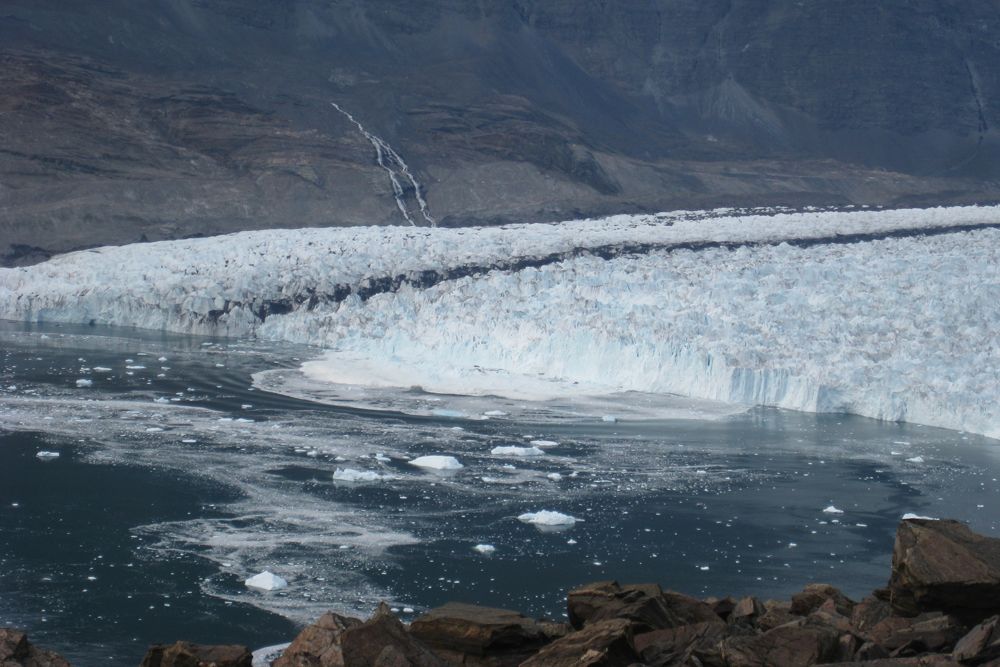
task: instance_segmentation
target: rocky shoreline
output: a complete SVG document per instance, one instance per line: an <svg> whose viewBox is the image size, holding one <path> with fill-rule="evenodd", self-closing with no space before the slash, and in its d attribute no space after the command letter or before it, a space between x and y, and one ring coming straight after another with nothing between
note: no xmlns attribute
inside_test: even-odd
<svg viewBox="0 0 1000 667"><path fill-rule="evenodd" d="M810 584L787 601L727 597L701 600L650 584L593 583L570 591L567 600L568 623L531 619L516 612L452 602L429 611L406 627L383 602L368 621L328 613L302 631L270 667L629 667L803 667L816 664L937 667L966 665L1000 667L1000 539L978 535L958 521L906 518L897 529L889 584L856 603L828 584ZM140 667L252 667L252 653L244 646L206 646L179 642L150 648ZM0 667L68 667L69 663L56 654L30 645L24 632L0 628Z"/></svg>

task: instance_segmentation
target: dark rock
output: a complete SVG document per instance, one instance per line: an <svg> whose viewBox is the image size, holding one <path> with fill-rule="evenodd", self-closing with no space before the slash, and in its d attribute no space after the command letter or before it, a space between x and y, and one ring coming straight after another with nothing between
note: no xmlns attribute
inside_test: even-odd
<svg viewBox="0 0 1000 667"><path fill-rule="evenodd" d="M978 625L958 641L952 654L954 658L966 664L977 665L994 660L1000 660L1000 616L994 616Z"/></svg>
<svg viewBox="0 0 1000 667"><path fill-rule="evenodd" d="M343 665L343 659L340 643L341 636L346 629L359 625L362 621L329 612L324 614L313 624L305 628L274 663L272 667L339 667Z"/></svg>
<svg viewBox="0 0 1000 667"><path fill-rule="evenodd" d="M245 646L233 645L200 645L182 641L169 645L155 645L149 648L142 662L140 667L252 667L252 654Z"/></svg>
<svg viewBox="0 0 1000 667"><path fill-rule="evenodd" d="M845 616L850 616L855 603L845 596L836 588L827 584L809 584L799 593L792 596L790 612L800 616L805 616L817 610L828 600L832 600L836 607L837 612Z"/></svg>
<svg viewBox="0 0 1000 667"><path fill-rule="evenodd" d="M69 663L61 656L51 651L36 647L30 643L25 633L11 628L0 628L0 667L70 667Z"/></svg>
<svg viewBox="0 0 1000 667"><path fill-rule="evenodd" d="M830 663L828 667L956 667L960 664L949 656L935 655L928 656L893 658L880 659L846 662Z"/></svg>
<svg viewBox="0 0 1000 667"><path fill-rule="evenodd" d="M628 667L640 661L640 657L633 648L633 623L622 619L613 619L590 623L585 627L551 643L521 665L521 667Z"/></svg>
<svg viewBox="0 0 1000 667"><path fill-rule="evenodd" d="M801 617L791 613L791 603L784 601L769 600L764 603L765 613L756 620L756 626L763 631L766 631L795 621Z"/></svg>
<svg viewBox="0 0 1000 667"><path fill-rule="evenodd" d="M948 651L965 632L965 628L958 619L938 612L932 612L915 617L903 617L895 616L889 617L873 626L868 633L869 639L890 652L906 650L918 653Z"/></svg>
<svg viewBox="0 0 1000 667"><path fill-rule="evenodd" d="M989 616L1000 613L1000 539L978 535L960 522L948 520L935 521L914 519L901 522L897 530L889 585L892 606L897 613L913 616L925 611L941 611L955 615L970 623L977 623Z"/></svg>
<svg viewBox="0 0 1000 667"><path fill-rule="evenodd" d="M445 667L445 663L428 648L411 636L396 616L395 616L383 602L370 620L348 627L340 634L340 645L345 667L381 667L378 661L397 660L401 656L406 662L406 667ZM392 651L386 651L387 647L392 647Z"/></svg>
<svg viewBox="0 0 1000 667"><path fill-rule="evenodd" d="M854 607L851 618L852 624L858 632L867 637L868 631L880 622L889 617L892 613L891 607L888 602L873 596L870 596L865 598Z"/></svg>
<svg viewBox="0 0 1000 667"><path fill-rule="evenodd" d="M576 630L587 624L612 619L626 619L635 623L637 631L660 629L701 622L722 622L711 606L692 597L670 591L664 592L657 584L621 585L614 581L594 583L569 592L567 602L569 622Z"/></svg>
<svg viewBox="0 0 1000 667"><path fill-rule="evenodd" d="M859 650L861 643L857 636L853 634L848 633L840 636L838 643L837 654L835 659L838 661L850 661L855 658Z"/></svg>
<svg viewBox="0 0 1000 667"><path fill-rule="evenodd" d="M516 666L554 638L550 628L517 612L457 603L449 603L441 607L434 609L414 620L409 629L410 634L424 643L449 663L490 667Z"/></svg>
<svg viewBox="0 0 1000 667"><path fill-rule="evenodd" d="M727 620L730 623L754 624L757 618L764 615L766 610L762 602L754 597L744 597L737 602L734 607Z"/></svg>
<svg viewBox="0 0 1000 667"><path fill-rule="evenodd" d="M684 665L694 657L703 665L709 666L724 665L719 645L730 630L725 625L717 623L698 623L664 629L636 635L634 639L634 648L640 655L645 664L655 667L670 665Z"/></svg>
<svg viewBox="0 0 1000 667"><path fill-rule="evenodd" d="M721 599L712 597L705 599L705 603L709 605L718 616L726 621L737 603L736 599L727 596L727 597Z"/></svg>
<svg viewBox="0 0 1000 667"><path fill-rule="evenodd" d="M803 667L832 661L838 657L840 635L836 630L828 626L814 623L807 619L799 619L798 621L774 628L761 635L752 637L730 637L722 642L721 647L723 657L729 667Z"/></svg>
<svg viewBox="0 0 1000 667"><path fill-rule="evenodd" d="M889 658L891 653L886 649L871 641L865 641L860 647L853 658L857 661L870 661Z"/></svg>

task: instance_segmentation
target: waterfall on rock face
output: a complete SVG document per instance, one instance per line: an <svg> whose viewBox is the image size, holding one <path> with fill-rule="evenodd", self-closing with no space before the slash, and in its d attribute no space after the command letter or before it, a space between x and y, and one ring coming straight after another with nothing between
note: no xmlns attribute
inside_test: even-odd
<svg viewBox="0 0 1000 667"><path fill-rule="evenodd" d="M370 132L350 113L334 102L330 102L332 106L349 120L375 148L378 165L386 171L390 179L396 203L405 220L416 227L416 223L406 204L405 199L406 193L401 178L407 182L413 188L417 206L422 217L431 226L436 226L436 222L430 213L427 203L422 194L421 186L412 173L409 167L399 154L386 142L378 136Z"/></svg>

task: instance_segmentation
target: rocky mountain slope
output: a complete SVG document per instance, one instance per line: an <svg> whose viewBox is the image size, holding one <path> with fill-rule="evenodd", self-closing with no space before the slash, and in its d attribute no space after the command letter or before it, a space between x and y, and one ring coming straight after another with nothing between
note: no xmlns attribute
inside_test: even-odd
<svg viewBox="0 0 1000 667"><path fill-rule="evenodd" d="M100 0L5 0L0 12L0 263L25 263L73 248L261 228L364 224L459 224L562 219L605 213L757 204L916 204L1000 200L1000 0L843 0L651 0L623 3L559 0Z"/></svg>

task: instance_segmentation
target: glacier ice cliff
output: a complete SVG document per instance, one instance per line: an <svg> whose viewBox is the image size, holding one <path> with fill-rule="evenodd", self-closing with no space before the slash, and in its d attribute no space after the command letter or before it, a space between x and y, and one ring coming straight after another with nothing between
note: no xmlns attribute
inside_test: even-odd
<svg viewBox="0 0 1000 667"><path fill-rule="evenodd" d="M249 336L319 345L329 352L303 366L307 375L332 382L402 386L418 384L428 391L538 398L561 394L641 391L820 412L845 412L1000 436L1000 207L968 207L913 210L741 215L680 213L479 229L375 228L281 230L99 249L65 255L30 268L0 270L0 318L48 322L94 322L192 333Z"/></svg>

